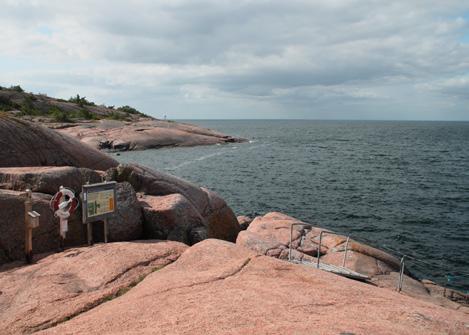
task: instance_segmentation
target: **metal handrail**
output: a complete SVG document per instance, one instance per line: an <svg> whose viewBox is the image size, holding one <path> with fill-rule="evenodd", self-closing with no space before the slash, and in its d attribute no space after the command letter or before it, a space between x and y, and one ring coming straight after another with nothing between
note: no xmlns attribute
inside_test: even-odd
<svg viewBox="0 0 469 335"><path fill-rule="evenodd" d="M402 257L400 263L399 275L397 285L397 291L400 292L402 291L404 278L405 266L405 259L408 258L413 259L418 262L421 262L425 264L429 264L418 259L414 257L407 255L401 253ZM319 240L317 256L317 260L316 267L320 269L320 260L321 254L322 238L323 234L330 234L340 236L345 236L342 234L324 230L319 233ZM290 261L292 261L292 246L293 226L308 226L312 228L315 227L313 224L307 223L292 223L290 229L290 241L288 259ZM347 236L345 245L344 256L342 264L342 268L346 268L346 261L348 253L349 246L350 240L350 236ZM388 248L384 246L379 246L385 249L394 252L399 253L398 251ZM445 289L446 289L446 285L442 285Z"/></svg>
<svg viewBox="0 0 469 335"><path fill-rule="evenodd" d="M288 260L291 261L292 247L292 240L293 230L293 226L303 226L308 225L312 227L312 225L307 223L292 223L290 229L290 238L289 251Z"/></svg>
<svg viewBox="0 0 469 335"><path fill-rule="evenodd" d="M313 227L313 225L308 223L292 223L290 229L290 238L289 251L288 260L291 261L292 259L292 245L293 227L296 226L308 226ZM319 260L321 253L320 251L322 239L322 235L327 233L340 236L344 235L324 230L320 232L320 233L317 256L317 268L319 268ZM348 246L349 244L350 236L347 236L345 248L344 258L343 260L342 267L345 267L347 254L348 252Z"/></svg>
<svg viewBox="0 0 469 335"><path fill-rule="evenodd" d="M319 237L318 251L317 254L317 268L319 268L320 264L320 260L321 252L320 252L322 241L322 235L328 233L326 234L330 234L340 236L344 236L341 234L322 230ZM347 236L346 244L345 246L345 250L343 262L342 268L343 267L345 268L346 259L348 250L348 247L350 236Z"/></svg>
<svg viewBox="0 0 469 335"><path fill-rule="evenodd" d="M403 277L405 266L405 255L403 255L400 262L400 269L399 278L397 286L397 290L399 293L402 289L403 279Z"/></svg>

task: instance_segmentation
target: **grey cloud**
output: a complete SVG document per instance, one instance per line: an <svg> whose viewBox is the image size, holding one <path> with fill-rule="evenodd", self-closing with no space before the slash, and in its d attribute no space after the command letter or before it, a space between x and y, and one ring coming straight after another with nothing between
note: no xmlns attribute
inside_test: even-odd
<svg viewBox="0 0 469 335"><path fill-rule="evenodd" d="M52 81L70 86L106 87L106 93L115 90L127 91L130 99L141 99L138 91L153 92L155 99L164 99L170 107L173 98L175 110L194 102L190 99L205 100L208 109L221 98L234 99L242 105L267 100L266 111L275 103L277 107L302 110L310 103L325 103L343 108L343 103L361 101L376 105L380 99L401 106L407 102L412 105L413 95L424 101L433 95L442 93L458 105L457 99L466 99L465 85L444 83L469 72L469 45L460 42L460 36L469 26L463 15L469 11L469 6L459 1L395 1L391 2L361 1L174 1L118 1L108 2L55 0L46 2L7 1L0 17L7 25L8 40L16 36L14 48L0 47L0 55L28 54L32 57L50 59L42 70ZM50 27L54 33L50 39L36 37L34 31L41 25ZM83 60L96 62L91 72L85 73L75 69ZM69 71L58 70L49 64L57 61L72 65ZM37 77L26 74L22 77L34 84ZM187 87L202 94L185 95ZM114 99L111 92L105 98Z"/></svg>

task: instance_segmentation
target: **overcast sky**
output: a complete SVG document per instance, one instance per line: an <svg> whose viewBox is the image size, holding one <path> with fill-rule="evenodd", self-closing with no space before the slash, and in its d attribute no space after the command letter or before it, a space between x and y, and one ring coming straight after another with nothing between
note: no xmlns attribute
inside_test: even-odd
<svg viewBox="0 0 469 335"><path fill-rule="evenodd" d="M0 0L0 86L19 84L28 91L46 93L50 96L67 98L78 93L97 103L112 105L128 104L156 117L166 115L172 119L292 118L315 119L388 119L469 120L469 1L442 0L400 1L296 1L292 0L212 1L178 0L164 1L138 0L128 1Z"/></svg>

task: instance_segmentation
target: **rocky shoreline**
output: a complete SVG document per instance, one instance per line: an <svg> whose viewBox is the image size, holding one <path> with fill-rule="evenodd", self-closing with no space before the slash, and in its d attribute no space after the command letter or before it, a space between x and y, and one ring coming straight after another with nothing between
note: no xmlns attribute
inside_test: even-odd
<svg viewBox="0 0 469 335"><path fill-rule="evenodd" d="M325 234L318 249L319 237L324 228L314 227L281 213L272 212L256 218L238 217L218 194L182 179L138 165L122 165L98 150L62 133L10 117L0 117L0 143L5 150L0 151L0 329L6 334L44 333L49 334L145 333L212 334L309 334L313 333L330 334L466 334L469 330L468 295L440 287L434 283L414 278L406 272L401 293L395 290L399 269L399 260L386 252L352 240L347 245L346 267L370 278L365 282L359 282L303 264L294 264L288 261L290 246L293 260L316 263L318 256L323 263L342 265L347 237ZM57 220L49 208L49 201L60 185L72 188L79 194L83 183L117 181L117 215L109 224L109 243L84 246L86 238L78 211L70 219L65 251L56 253L59 236ZM33 190L33 209L41 214L40 225L33 232L34 265L24 264L24 191L28 188ZM95 242L103 241L102 224L94 224Z"/></svg>
<svg viewBox="0 0 469 335"><path fill-rule="evenodd" d="M97 149L117 152L124 151L155 149L166 147L182 147L245 142L245 139L230 136L208 129L203 128L193 125L171 121L156 120L149 118L141 118L131 122L118 121L114 120L103 120L92 122L86 122L76 123L72 125L54 124L45 124L61 133L69 135Z"/></svg>
<svg viewBox="0 0 469 335"><path fill-rule="evenodd" d="M9 88L0 87L0 112L4 111L5 115L13 116L22 120L45 126L72 137L99 150L120 151L155 149L167 147L209 145L240 142L245 142L246 139L226 135L216 131L189 124L167 120L161 120L148 116L129 106L118 107L101 105L97 105L78 95L67 100L53 98L46 95L24 92L20 86Z"/></svg>

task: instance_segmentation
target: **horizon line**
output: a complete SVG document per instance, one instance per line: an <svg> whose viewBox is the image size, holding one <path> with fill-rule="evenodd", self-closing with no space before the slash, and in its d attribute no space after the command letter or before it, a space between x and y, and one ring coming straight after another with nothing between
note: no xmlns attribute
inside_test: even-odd
<svg viewBox="0 0 469 335"><path fill-rule="evenodd" d="M295 118L284 119L278 118L231 118L227 119L207 118L196 118L192 119L188 118L168 118L167 121L354 121L361 122L365 121L382 122L469 122L469 119L450 120L440 119L333 119ZM160 120L165 120L156 118Z"/></svg>

